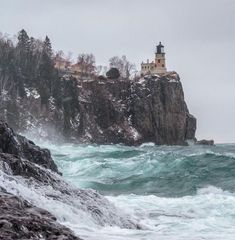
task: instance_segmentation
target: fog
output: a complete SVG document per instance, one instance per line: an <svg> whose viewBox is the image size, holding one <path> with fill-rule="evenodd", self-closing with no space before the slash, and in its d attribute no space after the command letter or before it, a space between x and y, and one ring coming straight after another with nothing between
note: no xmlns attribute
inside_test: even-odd
<svg viewBox="0 0 235 240"><path fill-rule="evenodd" d="M168 70L175 70L180 74L184 89L186 101L191 113L196 116L198 123L197 138L212 138L217 142L235 142L235 75L234 71L235 43L235 0L166 0L162 1L156 0L147 0L143 1L137 0L101 0L97 1L85 0L4 0L0 0L0 32L14 36L22 27L33 37L44 38L48 34L53 44L53 48L57 50L61 49L65 52L72 51L74 58L81 52L92 53L96 56L97 65L107 65L110 57L124 54L140 69L140 63L148 58L153 60L155 46L160 40L165 45L167 65Z"/></svg>

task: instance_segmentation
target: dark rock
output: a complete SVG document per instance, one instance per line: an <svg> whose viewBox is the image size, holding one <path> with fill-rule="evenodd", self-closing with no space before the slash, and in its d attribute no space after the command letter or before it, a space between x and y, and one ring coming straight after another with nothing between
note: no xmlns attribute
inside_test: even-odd
<svg viewBox="0 0 235 240"><path fill-rule="evenodd" d="M146 142L153 142L157 144L178 145L184 145L187 140L195 140L196 120L189 112L186 104L184 98L183 88L178 75L174 72L161 76L146 76L136 81L109 80L101 85L98 81L87 82L83 83L83 87L80 91L80 95L83 101L80 101L80 122L79 129L80 137L86 141L93 141L97 143L122 143L130 145L140 144Z"/></svg>
<svg viewBox="0 0 235 240"><path fill-rule="evenodd" d="M186 137L185 135L186 139L192 140L191 139L195 141L196 139L195 140L196 124L196 118L192 115L188 113L187 116L186 133Z"/></svg>
<svg viewBox="0 0 235 240"><path fill-rule="evenodd" d="M0 151L4 153L12 154L18 157L27 159L37 164L56 172L59 173L56 165L52 159L49 150L45 149L42 149L34 144L33 142L20 135L14 133L12 129L8 126L8 124L2 121L0 121Z"/></svg>
<svg viewBox="0 0 235 240"><path fill-rule="evenodd" d="M26 159L20 158L11 154L1 153L0 154L0 162L2 170L6 173L12 175L16 175L21 176L27 178L32 178L37 181L40 182L53 186L56 181L50 174L42 169L43 168L36 167L34 163Z"/></svg>
<svg viewBox="0 0 235 240"><path fill-rule="evenodd" d="M207 145L211 146L214 145L214 140L208 140L202 139L204 140L200 140L196 142L196 144L203 145Z"/></svg>
<svg viewBox="0 0 235 240"><path fill-rule="evenodd" d="M36 207L21 198L5 192L0 192L0 239L8 240L17 239L41 239L50 240L54 239L73 240L79 240L80 238L76 237L72 232L72 231L56 222L56 218L45 210Z"/></svg>

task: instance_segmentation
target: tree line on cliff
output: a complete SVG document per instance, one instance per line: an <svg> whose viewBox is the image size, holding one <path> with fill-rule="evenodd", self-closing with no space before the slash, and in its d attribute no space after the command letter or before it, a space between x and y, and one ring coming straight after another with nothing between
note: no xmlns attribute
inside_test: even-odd
<svg viewBox="0 0 235 240"><path fill-rule="evenodd" d="M26 96L26 87L32 87L36 89L40 95L42 104L47 104L50 96L53 96L60 105L60 101L58 97L58 92L60 92L60 82L58 78L58 74L54 68L53 57L53 53L50 40L46 35L45 41L41 41L28 36L25 30L21 30L18 35L16 44L14 44L12 40L4 38L0 38L0 85L1 93L6 94L7 93L14 99Z"/></svg>
<svg viewBox="0 0 235 240"><path fill-rule="evenodd" d="M31 37L30 38L25 30L21 30L18 34L16 42L6 37L0 36L0 113L2 119L7 119L10 124L17 129L17 120L20 116L19 103L20 99L24 99L27 95L27 89L35 89L40 96L41 106L46 109L48 109L50 102L52 98L56 108L63 109L63 112L70 117L76 109L76 105L78 100L78 94L76 86L76 79L71 77L65 81L65 79L59 77L59 73L54 66L54 54L49 37L45 37L44 41Z"/></svg>
<svg viewBox="0 0 235 240"><path fill-rule="evenodd" d="M40 96L41 106L44 109L49 109L51 98L56 108L62 110L64 118L64 128L66 129L71 119L75 118L75 114L79 111L78 96L79 98L79 89L77 88L78 80L71 75L65 79L55 67L54 60L57 55L64 56L63 51L56 52L53 50L51 42L47 35L44 40L37 39L28 35L23 28L18 34L15 40L0 34L0 117L7 120L17 130L17 119L20 118L20 111L19 106L23 103L19 103L19 99L24 99L27 95L27 89L35 89ZM135 65L129 62L126 56L118 57L112 57L109 62L109 67L96 66L94 54L79 54L76 62L83 66L84 76L91 75L93 79L99 78L102 73L107 72L107 78L118 78L119 76L123 79L129 79L135 71ZM108 71L110 67L112 69Z"/></svg>
<svg viewBox="0 0 235 240"><path fill-rule="evenodd" d="M58 105L61 105L61 99L63 88L61 79L57 70L54 66L54 58L56 54L61 56L65 55L60 51L55 54L52 48L50 39L47 35L43 41L28 36L27 32L23 29L18 34L16 44L10 39L0 35L0 91L4 93L9 92L14 98L26 96L25 87L32 87L36 88L40 95L42 103L46 105L51 95L55 98ZM118 69L120 76L126 79L130 79L136 71L134 63L129 62L126 56L119 57L115 56L109 59L109 68L114 68ZM90 74L92 73L94 77L103 74L108 71L108 67L100 66L95 67L95 58L93 54L82 54L84 53L78 55L77 61L82 67L83 71Z"/></svg>

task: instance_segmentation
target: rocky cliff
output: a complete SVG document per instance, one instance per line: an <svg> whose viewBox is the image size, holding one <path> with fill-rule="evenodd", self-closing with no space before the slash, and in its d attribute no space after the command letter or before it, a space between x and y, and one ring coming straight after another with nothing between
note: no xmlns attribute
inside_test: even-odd
<svg viewBox="0 0 235 240"><path fill-rule="evenodd" d="M35 89L27 89L27 96L20 100L14 105L14 109L9 108L11 101L8 99L3 108L9 113L1 116L6 120L9 120L12 126L21 131L37 130L40 135L51 138L58 135L60 139L64 136L68 140L76 140L101 144L116 143L121 143L131 145L135 145L147 142L153 142L157 144L178 145L186 144L186 140L195 140L196 120L189 112L184 99L184 95L182 85L178 74L173 71L162 76L146 76L135 81L118 79L90 79L81 81L77 81L77 87L73 80L63 79L63 84L67 92L60 98L63 103L62 108L57 107L52 97L47 108L40 106L40 98ZM16 124L15 122L19 117L20 119Z"/></svg>
<svg viewBox="0 0 235 240"><path fill-rule="evenodd" d="M183 89L178 74L173 72L162 76L146 76L136 81L109 80L91 81L82 82L80 86L80 95L79 99L80 107L80 121L79 128L80 138L89 140L98 143L121 143L133 145L148 142L153 142L157 144L178 145L186 144L186 140L195 139L196 124L196 120L189 112L184 99Z"/></svg>

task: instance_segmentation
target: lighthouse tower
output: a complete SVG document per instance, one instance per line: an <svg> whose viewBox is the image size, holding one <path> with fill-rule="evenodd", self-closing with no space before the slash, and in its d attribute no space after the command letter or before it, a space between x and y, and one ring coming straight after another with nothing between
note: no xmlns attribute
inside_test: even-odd
<svg viewBox="0 0 235 240"><path fill-rule="evenodd" d="M164 47L161 43L161 42L158 43L160 44L156 46L155 57L155 61L151 61L151 63L148 59L147 62L142 62L141 65L141 73L142 75L153 74L163 74L167 73L166 64L165 56Z"/></svg>
<svg viewBox="0 0 235 240"><path fill-rule="evenodd" d="M155 72L158 74L165 73L167 72L166 65L165 56L164 47L161 43L160 41L158 46L157 44L155 55Z"/></svg>

